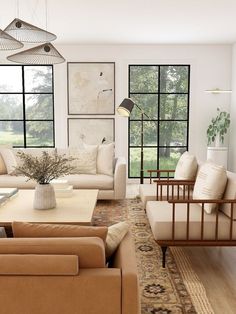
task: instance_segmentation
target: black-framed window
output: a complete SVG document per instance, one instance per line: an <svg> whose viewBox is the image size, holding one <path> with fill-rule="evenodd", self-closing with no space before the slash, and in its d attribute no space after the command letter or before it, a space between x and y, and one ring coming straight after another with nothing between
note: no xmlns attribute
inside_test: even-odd
<svg viewBox="0 0 236 314"><path fill-rule="evenodd" d="M189 99L190 77L190 65L139 65L129 65L129 97L142 108L145 113L150 117L150 120L144 116L144 177L148 177L147 169L174 169L181 154L188 149L189 119ZM129 148L128 152L129 162L129 178L139 178L140 174L141 133L141 111L134 107L129 119Z"/></svg>
<svg viewBox="0 0 236 314"><path fill-rule="evenodd" d="M53 77L53 65L6 65L0 65L0 145L11 144L15 147L55 147L54 116L54 100Z"/></svg>

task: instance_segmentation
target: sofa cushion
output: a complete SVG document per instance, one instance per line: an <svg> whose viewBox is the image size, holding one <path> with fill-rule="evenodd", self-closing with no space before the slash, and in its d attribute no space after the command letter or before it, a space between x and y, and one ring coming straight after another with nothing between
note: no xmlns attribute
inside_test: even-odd
<svg viewBox="0 0 236 314"><path fill-rule="evenodd" d="M221 199L225 189L227 181L227 176L225 168L210 161L208 161L203 164L200 167L196 180L194 187L193 194L193 199ZM211 204L205 204L204 210L210 215L216 207L215 203Z"/></svg>
<svg viewBox="0 0 236 314"><path fill-rule="evenodd" d="M223 194L223 199L236 199L236 174L231 172L227 171L227 183L224 195ZM231 205L228 203L221 205L220 209L223 213L229 217L230 217L231 213ZM236 205L234 205L233 208L233 219L236 220Z"/></svg>
<svg viewBox="0 0 236 314"><path fill-rule="evenodd" d="M108 227L108 232L106 242L105 253L106 251L106 257L109 258L116 250L122 240L128 231L129 229L129 224L126 222L120 222Z"/></svg>
<svg viewBox="0 0 236 314"><path fill-rule="evenodd" d="M85 149L71 148L69 150L69 156L73 157L74 159L71 163L75 168L76 169L72 172L75 174L96 174L97 172L97 148L95 145L94 147L90 147Z"/></svg>
<svg viewBox="0 0 236 314"><path fill-rule="evenodd" d="M148 201L146 211L147 215L155 240L172 240L172 205L166 201L158 202L152 201ZM186 240L187 216L187 208L186 204L175 204L175 240ZM201 239L201 206L197 204L190 204L190 214L189 237L190 240L197 240ZM204 240L215 240L215 234L216 214L212 213L211 215L204 214ZM228 217L221 213L219 213L218 232L218 238L221 240L225 240L229 239L230 221ZM233 239L236 239L236 222L234 222L234 230Z"/></svg>
<svg viewBox="0 0 236 314"><path fill-rule="evenodd" d="M10 174L15 170L15 167L17 167L17 161L14 153L12 149L10 148L4 147L0 147L0 153L4 161L6 169L7 169L7 173Z"/></svg>
<svg viewBox="0 0 236 314"><path fill-rule="evenodd" d="M17 162L18 167L19 166L21 166L23 162L19 157L17 154L19 152L23 152L31 155L35 157L39 157L41 156L43 151L45 151L52 154L55 153L55 148L14 148L13 151L14 154Z"/></svg>
<svg viewBox="0 0 236 314"><path fill-rule="evenodd" d="M41 254L45 255L49 254L56 255L77 255L79 258L79 264L80 268L105 268L105 247L103 242L101 238L95 237L65 237L63 238L11 238L1 239L0 244L0 254Z"/></svg>
<svg viewBox="0 0 236 314"><path fill-rule="evenodd" d="M74 255L44 255L40 254L36 255L32 254L0 254L0 275L19 275L54 276L69 276L78 275L79 269L79 265L78 256Z"/></svg>
<svg viewBox="0 0 236 314"><path fill-rule="evenodd" d="M109 176L100 174L94 175L85 174L81 174L79 175L69 175L64 177L64 179L68 180L68 184L73 185L74 188L77 189L81 188L86 189L92 189L109 190L113 190L114 182L113 176Z"/></svg>
<svg viewBox="0 0 236 314"><path fill-rule="evenodd" d="M21 238L30 238L35 237L33 238L59 237L98 237L102 239L105 244L108 230L106 226L99 227L83 226L72 225L56 224L42 224L22 222L15 222L15 220L12 224L12 229L14 237Z"/></svg>
<svg viewBox="0 0 236 314"><path fill-rule="evenodd" d="M186 152L182 154L177 164L175 171L174 179L179 180L194 180L196 176L198 166L197 161L195 156L190 154L187 150Z"/></svg>
<svg viewBox="0 0 236 314"><path fill-rule="evenodd" d="M98 145L89 145L84 143L84 147L86 148L93 147L97 147L98 151L97 156L97 172L98 174L113 175L114 157L114 150L115 146L114 143L104 144Z"/></svg>
<svg viewBox="0 0 236 314"><path fill-rule="evenodd" d="M7 171L5 163L3 158L0 152L0 175L7 174Z"/></svg>
<svg viewBox="0 0 236 314"><path fill-rule="evenodd" d="M32 180L27 181L28 178L24 177L26 176L16 176L5 174L7 175L1 175L0 180L0 187L4 187L8 188L12 187L16 187L20 189L31 189L35 187L36 186L36 182Z"/></svg>

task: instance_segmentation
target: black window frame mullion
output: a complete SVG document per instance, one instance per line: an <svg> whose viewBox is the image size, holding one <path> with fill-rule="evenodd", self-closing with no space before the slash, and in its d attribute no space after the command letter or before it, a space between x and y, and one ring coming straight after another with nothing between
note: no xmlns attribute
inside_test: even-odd
<svg viewBox="0 0 236 314"><path fill-rule="evenodd" d="M158 108L157 119L145 119L142 121L151 121L157 123L157 146L144 146L144 148L156 148L157 156L157 169L161 168L160 167L160 149L167 148L180 148L188 150L189 144L189 119L190 111L189 113L190 101L190 68L191 70L190 64L161 64L157 65L151 64L130 64L128 74L128 94L130 98L133 95L157 95L158 99L157 106ZM156 92L130 92L130 75L132 66L153 66L158 67L158 85L157 83L158 91ZM188 73L188 83L187 92L161 92L160 87L161 82L160 77L161 67L167 67L170 66L186 66ZM160 95L187 95L187 119L160 119ZM187 126L186 145L180 145L173 146L167 145L169 146L160 145L160 122L186 122ZM128 119L128 178L138 179L140 177L134 177L130 175L130 168L131 163L130 156L130 148L141 148L141 146L135 145L130 145L130 122L139 122L143 120L139 119L130 119L130 116ZM144 175L144 179L149 177Z"/></svg>
<svg viewBox="0 0 236 314"><path fill-rule="evenodd" d="M54 97L54 68L52 64L45 65L45 64L40 65L42 64L33 65L35 67L40 66L44 66L51 67L52 78L51 80L52 88L51 92L26 92L25 89L25 68L32 65L26 64L28 65L2 64L4 65L0 65L1 66L10 66L19 67L21 68L22 90L21 92L0 92L1 95L7 94L12 95L17 95L17 94L22 96L22 119L0 119L0 121L11 121L22 122L23 124L23 145L17 146L13 145L13 147L20 148L51 148L55 147L55 118ZM38 95L36 94L45 95L52 95L52 119L36 119L34 120L30 119L26 119L26 95ZM26 134L27 128L27 122L52 122L52 128L53 126L52 135L53 145L49 145L45 146L46 145L39 146L27 145L27 138Z"/></svg>

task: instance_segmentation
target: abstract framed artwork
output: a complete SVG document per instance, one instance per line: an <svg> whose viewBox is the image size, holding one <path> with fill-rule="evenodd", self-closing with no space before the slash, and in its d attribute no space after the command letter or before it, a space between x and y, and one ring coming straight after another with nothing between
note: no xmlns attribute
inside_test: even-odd
<svg viewBox="0 0 236 314"><path fill-rule="evenodd" d="M97 145L103 143L104 141L109 143L114 141L115 137L115 118L68 118L68 147L82 147L84 143L93 145Z"/></svg>
<svg viewBox="0 0 236 314"><path fill-rule="evenodd" d="M115 113L115 62L68 62L67 65L68 99L68 115L110 115Z"/></svg>

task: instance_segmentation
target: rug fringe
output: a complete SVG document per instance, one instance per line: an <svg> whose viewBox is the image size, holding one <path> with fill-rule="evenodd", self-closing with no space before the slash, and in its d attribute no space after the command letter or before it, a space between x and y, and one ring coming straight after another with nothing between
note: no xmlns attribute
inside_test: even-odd
<svg viewBox="0 0 236 314"><path fill-rule="evenodd" d="M189 259L180 247L172 247L170 248L183 279L185 285L191 297L197 313L202 314L214 314L213 308L212 307L207 297L205 288L204 287L199 278L192 268L191 263Z"/></svg>

